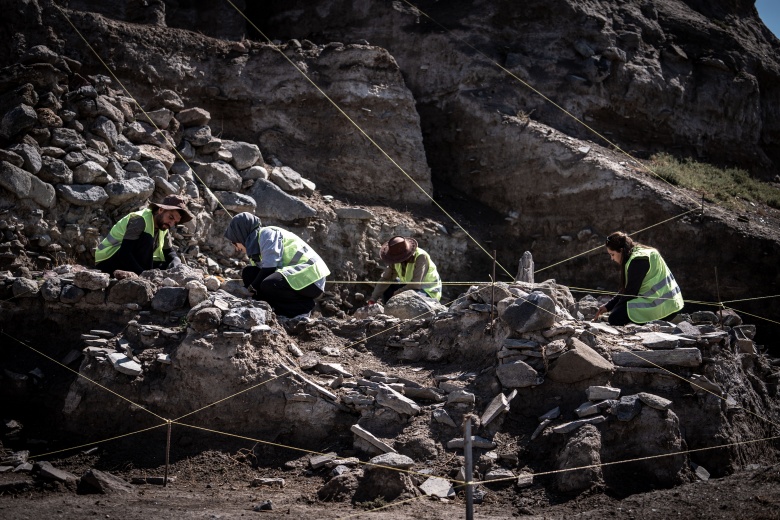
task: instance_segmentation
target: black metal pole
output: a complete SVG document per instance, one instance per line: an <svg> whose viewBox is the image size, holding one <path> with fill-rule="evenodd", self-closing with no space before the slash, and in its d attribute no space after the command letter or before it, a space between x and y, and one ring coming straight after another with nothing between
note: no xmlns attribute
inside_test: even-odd
<svg viewBox="0 0 780 520"><path fill-rule="evenodd" d="M472 452L472 443L471 418L467 416L465 425L464 442L465 469L466 491L466 520L473 520L473 492L472 481L473 475Z"/></svg>

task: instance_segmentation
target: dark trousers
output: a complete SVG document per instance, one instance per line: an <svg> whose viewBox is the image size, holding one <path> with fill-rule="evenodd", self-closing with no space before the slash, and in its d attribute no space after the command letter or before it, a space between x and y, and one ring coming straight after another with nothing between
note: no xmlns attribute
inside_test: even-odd
<svg viewBox="0 0 780 520"><path fill-rule="evenodd" d="M387 289L383 292L382 297L384 302L386 303L398 290L402 288L405 284L394 284L388 285Z"/></svg>
<svg viewBox="0 0 780 520"><path fill-rule="evenodd" d="M608 321L610 325L616 326L620 326L625 325L631 322L627 312L627 306L625 302L621 302L616 305L610 312L608 317Z"/></svg>
<svg viewBox="0 0 780 520"><path fill-rule="evenodd" d="M634 322L629 318L627 310L627 304L622 302L621 302L612 309L609 314L608 320L609 324L616 326L620 326L628 324ZM666 320L673 318L677 313L673 313L663 318Z"/></svg>
<svg viewBox="0 0 780 520"><path fill-rule="evenodd" d="M245 286L252 284L256 291L252 298L265 301L275 310L276 314L290 318L313 311L315 304L314 300L324 293L314 283L299 290L294 290L279 272L274 272L262 279L258 288L257 278L261 270L258 266L246 266L242 272L242 278Z"/></svg>

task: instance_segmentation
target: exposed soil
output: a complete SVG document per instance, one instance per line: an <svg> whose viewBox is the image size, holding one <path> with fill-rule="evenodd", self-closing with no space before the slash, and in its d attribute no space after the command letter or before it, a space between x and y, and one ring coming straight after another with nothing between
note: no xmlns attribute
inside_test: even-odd
<svg viewBox="0 0 780 520"><path fill-rule="evenodd" d="M251 445L233 452L205 452L195 457L178 460L171 465L170 474L176 479L166 487L146 484L135 486L135 492L111 495L78 494L73 484L35 484L31 478L9 473L0 474L0 516L11 519L72 518L91 517L137 519L156 518L236 518L258 514L253 509L269 499L274 509L265 512L269 517L332 518L409 518L446 519L465 517L466 501L462 492L453 500L433 499L426 497L399 499L396 505L370 512L367 505L319 501L316 492L326 479L326 470L312 471L308 469L308 454L285 460L284 456L265 460L265 466L254 466ZM571 497L549 494L540 483L519 491L513 485L495 484L479 487L486 492L483 501L474 505L474 518L570 518L576 516L587 518L687 518L780 519L780 466L774 465L737 473L727 477L624 497L595 493ZM117 461L112 473L125 478L164 475L164 466L137 468L128 460L122 464ZM58 467L78 475L95 464L100 455L80 455L56 461ZM277 477L284 478L284 487L251 487L252 479Z"/></svg>

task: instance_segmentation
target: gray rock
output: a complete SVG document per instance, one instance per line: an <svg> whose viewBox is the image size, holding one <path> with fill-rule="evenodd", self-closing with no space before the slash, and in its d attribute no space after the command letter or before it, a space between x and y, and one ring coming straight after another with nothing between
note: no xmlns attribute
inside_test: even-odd
<svg viewBox="0 0 780 520"><path fill-rule="evenodd" d="M77 303L83 299L86 294L84 290L74 285L69 284L63 288L60 294L59 299L62 303L73 304Z"/></svg>
<svg viewBox="0 0 780 520"><path fill-rule="evenodd" d="M516 481L516 477L512 471L508 469L502 468L493 468L484 475L484 481L504 481L508 483Z"/></svg>
<svg viewBox="0 0 780 520"><path fill-rule="evenodd" d="M87 161L77 166L73 171L73 181L77 184L92 184L105 185L111 180L106 171L101 165L94 161Z"/></svg>
<svg viewBox="0 0 780 520"><path fill-rule="evenodd" d="M420 487L421 491L426 495L442 498L454 498L455 494L455 490L449 480L437 477L429 477Z"/></svg>
<svg viewBox="0 0 780 520"><path fill-rule="evenodd" d="M653 350L665 350L677 348L680 342L679 336L658 332L651 332L645 333L641 332L636 334L642 339L642 345L647 348Z"/></svg>
<svg viewBox="0 0 780 520"><path fill-rule="evenodd" d="M256 202L256 207L255 214L262 218L273 218L288 222L304 218L310 218L317 215L317 211L312 207L297 198L286 193L270 181L262 179L257 179L250 190L249 194Z"/></svg>
<svg viewBox="0 0 780 520"><path fill-rule="evenodd" d="M95 270L85 270L77 272L74 278L74 283L77 287L88 290L99 290L107 288L110 282L110 278L108 274Z"/></svg>
<svg viewBox="0 0 780 520"><path fill-rule="evenodd" d="M162 287L156 292L151 301L152 309L162 312L169 312L183 307L188 300L188 291L186 288L178 287Z"/></svg>
<svg viewBox="0 0 780 520"><path fill-rule="evenodd" d="M376 400L377 404L393 410L401 414L412 416L419 414L421 409L415 402L384 384L380 384L377 390Z"/></svg>
<svg viewBox="0 0 780 520"><path fill-rule="evenodd" d="M522 388L536 386L543 383L537 371L529 365L523 361L518 360L512 362L499 365L496 370L496 375L504 388Z"/></svg>
<svg viewBox="0 0 780 520"><path fill-rule="evenodd" d="M113 304L122 305L133 303L143 307L149 304L155 292L154 284L148 280L140 278L134 279L126 279L120 281L109 290L108 301Z"/></svg>
<svg viewBox="0 0 780 520"><path fill-rule="evenodd" d="M85 484L97 492L103 494L130 493L134 491L132 485L120 478L112 474L94 469L88 469L81 478L81 483Z"/></svg>
<svg viewBox="0 0 780 520"><path fill-rule="evenodd" d="M46 301L58 301L62 287L60 278L55 277L53 278L47 278L42 285L40 289L41 294Z"/></svg>
<svg viewBox="0 0 780 520"><path fill-rule="evenodd" d="M257 145L244 142L240 142L228 140L222 140L222 148L228 151L232 156L232 165L238 170L245 170L255 165L259 161L262 165L262 156L259 148Z"/></svg>
<svg viewBox="0 0 780 520"><path fill-rule="evenodd" d="M602 449L601 444L601 436L598 430L593 425L582 427L568 442L557 458L556 469L563 470L577 468L584 468L574 471L566 471L556 474L556 483L559 490L563 492L580 492L603 484L603 477L600 454Z"/></svg>
<svg viewBox="0 0 780 520"><path fill-rule="evenodd" d="M254 327L267 323L268 316L265 310L257 307L238 307L240 308L231 309L226 313L222 319L223 324L245 330L250 330Z"/></svg>
<svg viewBox="0 0 780 520"><path fill-rule="evenodd" d="M442 408L433 410L432 414L432 418L438 423L446 425L455 428L456 425L449 414Z"/></svg>
<svg viewBox="0 0 780 520"><path fill-rule="evenodd" d="M209 126L194 126L190 127L186 127L183 133L183 138L191 143L194 147L199 148L207 145L214 140Z"/></svg>
<svg viewBox="0 0 780 520"><path fill-rule="evenodd" d="M414 460L407 456L396 453L384 453L386 454L379 455L369 460L365 470L370 471L379 467L384 468L391 468L405 470L412 468L414 465Z"/></svg>
<svg viewBox="0 0 780 520"><path fill-rule="evenodd" d="M56 188L57 194L67 202L76 206L96 207L101 206L108 200L108 195L103 187L90 185L61 185Z"/></svg>
<svg viewBox="0 0 780 520"><path fill-rule="evenodd" d="M78 131L68 128L55 128L51 130L51 137L49 145L61 148L65 150L74 149L83 149L87 143Z"/></svg>
<svg viewBox="0 0 780 520"><path fill-rule="evenodd" d="M42 167L37 176L44 182L55 184L72 184L73 180L73 172L64 161L53 157L45 156L42 159Z"/></svg>
<svg viewBox="0 0 780 520"><path fill-rule="evenodd" d="M174 112L180 112L185 106L180 96L175 91L168 89L164 89L156 95L153 101L153 106L159 106L170 109Z"/></svg>
<svg viewBox="0 0 780 520"><path fill-rule="evenodd" d="M440 312L445 312L447 309L437 301L416 291L408 290L396 294L387 301L384 308L386 314L400 319L407 319L426 318L431 317Z"/></svg>
<svg viewBox="0 0 780 520"><path fill-rule="evenodd" d="M117 206L132 201L138 201L139 203L150 198L154 192L155 188L155 181L148 177L138 177L121 181L112 182L105 185L104 189L108 196L108 203Z"/></svg>
<svg viewBox="0 0 780 520"><path fill-rule="evenodd" d="M608 376L614 369L613 365L584 343L575 338L568 339L569 349L556 360L546 376L550 379L561 383L573 383L600 376Z"/></svg>
<svg viewBox="0 0 780 520"><path fill-rule="evenodd" d="M37 175L41 169L42 165L42 158L37 148L27 143L21 143L10 148L9 150L19 155L23 160L22 168L33 175Z"/></svg>
<svg viewBox="0 0 780 520"><path fill-rule="evenodd" d="M621 390L617 388L614 388L606 386L591 386L587 388L586 393L588 400L592 401L596 401L610 399L616 399L620 396Z"/></svg>
<svg viewBox="0 0 780 520"><path fill-rule="evenodd" d="M242 179L234 167L227 163L220 161L212 163L204 163L196 162L191 164L197 177L207 186L211 189L217 191L239 192L241 188Z"/></svg>
<svg viewBox="0 0 780 520"><path fill-rule="evenodd" d="M637 395L622 396L614 409L614 413L618 420L626 422L632 420L641 412L642 406L642 402Z"/></svg>
<svg viewBox="0 0 780 520"><path fill-rule="evenodd" d="M198 108L189 108L180 111L176 115L176 119L180 122L183 127L202 126L207 125L210 121L210 113L204 109Z"/></svg>
<svg viewBox="0 0 780 520"><path fill-rule="evenodd" d="M541 422L547 420L552 420L557 419L560 415L560 407L555 407L555 408L547 412L537 419Z"/></svg>
<svg viewBox="0 0 780 520"><path fill-rule="evenodd" d="M125 355L124 353L115 352L108 355L108 359L112 364L115 370L123 374L134 376L138 376L143 373L141 365Z"/></svg>
<svg viewBox="0 0 780 520"><path fill-rule="evenodd" d="M374 447L385 453L395 453L394 449L363 428L356 424L350 427L350 429L355 435L357 437L367 442Z"/></svg>
<svg viewBox="0 0 780 520"><path fill-rule="evenodd" d="M274 167L270 173L269 180L286 192L296 192L302 190L303 186L300 174L291 168L284 166L280 167Z"/></svg>
<svg viewBox="0 0 780 520"><path fill-rule="evenodd" d="M215 191L214 195L222 207L223 207L231 213L235 214L243 212L247 212L254 213L256 208L256 203L254 199L247 195L226 191Z"/></svg>
<svg viewBox="0 0 780 520"><path fill-rule="evenodd" d="M702 358L701 351L697 348L678 348L670 350L657 350L612 352L611 356L614 363L619 366L634 367L679 366L692 367L699 366L702 362Z"/></svg>
<svg viewBox="0 0 780 520"><path fill-rule="evenodd" d="M520 333L539 330L554 326L556 316L555 311L555 303L553 299L542 293L534 292L525 297L519 298L513 304L509 305L501 316L502 321L503 321L516 332Z"/></svg>
<svg viewBox="0 0 780 520"><path fill-rule="evenodd" d="M12 293L15 298L34 298L38 296L39 292L39 285L33 280L25 278L16 278L12 286Z"/></svg>
<svg viewBox="0 0 780 520"><path fill-rule="evenodd" d="M49 208L53 206L56 201L55 191L53 186L44 182L37 177L22 169L8 162L4 161L0 163L0 187L4 188L20 199L31 199L38 204L44 207Z"/></svg>
<svg viewBox="0 0 780 520"><path fill-rule="evenodd" d="M9 139L17 135L32 129L38 122L37 114L33 108L25 104L19 104L6 112L0 121L0 138Z"/></svg>
<svg viewBox="0 0 780 520"><path fill-rule="evenodd" d="M144 113L138 115L140 121L147 122L160 129L166 129L168 128L173 117L173 112L167 108L159 108L159 109L147 111Z"/></svg>
<svg viewBox="0 0 780 520"><path fill-rule="evenodd" d="M472 448L483 449L492 449L496 447L496 445L493 441L477 436L472 436ZM456 438L447 442L447 449L463 449L465 442L465 438Z"/></svg>
<svg viewBox="0 0 780 520"><path fill-rule="evenodd" d="M260 166L252 166L252 167L239 171L239 174L244 181L249 180L262 179L267 180L269 176L268 171L264 167Z"/></svg>
<svg viewBox="0 0 780 520"><path fill-rule="evenodd" d="M599 424L606 421L606 417L599 415L600 416L593 417L586 419L581 419L574 421L562 424L558 426L552 428L553 432L556 433L563 434L571 432L585 425L590 424Z"/></svg>
<svg viewBox="0 0 780 520"><path fill-rule="evenodd" d="M672 401L653 394L642 392L636 394L642 402L646 405L652 408L659 410L670 410L672 403Z"/></svg>
<svg viewBox="0 0 780 520"><path fill-rule="evenodd" d="M193 309L187 316L189 326L198 332L204 332L215 329L219 326L222 320L222 311L215 307L205 307L207 308Z"/></svg>
<svg viewBox="0 0 780 520"><path fill-rule="evenodd" d="M48 480L53 480L63 482L78 480L76 476L68 472L55 468L52 464L47 461L42 461L34 463L34 470L38 472L41 477Z"/></svg>
<svg viewBox="0 0 780 520"><path fill-rule="evenodd" d="M90 128L90 131L97 136L102 137L111 148L115 148L119 134L113 121L104 116L101 115L94 121Z"/></svg>

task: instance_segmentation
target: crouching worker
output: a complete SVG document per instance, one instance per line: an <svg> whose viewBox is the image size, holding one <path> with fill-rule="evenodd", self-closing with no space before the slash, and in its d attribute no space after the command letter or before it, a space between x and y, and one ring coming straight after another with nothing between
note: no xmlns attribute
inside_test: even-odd
<svg viewBox="0 0 780 520"><path fill-rule="evenodd" d="M120 278L128 277L130 273L139 274L143 271L156 268L165 269L181 264L181 260L173 249L169 229L192 220L193 216L187 207L185 198L175 195L170 195L165 197L161 203L149 203L149 208L128 214L116 223L105 238L99 243L95 252L96 269Z"/></svg>
<svg viewBox="0 0 780 520"><path fill-rule="evenodd" d="M613 325L625 325L631 322L640 324L665 318L681 310L684 304L680 288L664 260L656 249L635 242L623 232L615 232L607 237L606 246L610 259L621 266L621 290L612 300L599 308L594 321L605 312L610 312L609 323Z"/></svg>
<svg viewBox="0 0 780 520"><path fill-rule="evenodd" d="M290 318L308 317L315 306L315 299L324 293L326 275L331 274L327 266L317 253L300 238L289 231L277 227L269 226L263 227L259 218L247 211L233 217L224 235L235 247L237 252L245 253L252 264L242 270L243 283L253 295L254 299L267 301L278 315Z"/></svg>
<svg viewBox="0 0 780 520"><path fill-rule="evenodd" d="M393 295L408 290L414 290L438 301L441 297L442 285L437 269L427 252L419 248L416 239L395 236L381 246L380 253L380 258L388 264L381 276L380 283L375 288L368 302L369 306L379 301L387 302Z"/></svg>

